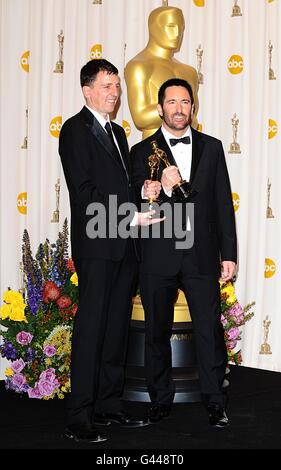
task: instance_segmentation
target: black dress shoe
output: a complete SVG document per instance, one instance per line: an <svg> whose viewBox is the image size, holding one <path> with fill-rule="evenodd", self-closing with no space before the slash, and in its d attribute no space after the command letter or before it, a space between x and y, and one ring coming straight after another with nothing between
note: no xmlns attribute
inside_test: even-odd
<svg viewBox="0 0 281 470"><path fill-rule="evenodd" d="M124 412L121 411L116 413L96 413L94 416L94 424L99 425L103 425L107 426L115 423L122 427L129 428L134 428L146 426L150 424L147 418L132 417Z"/></svg>
<svg viewBox="0 0 281 470"><path fill-rule="evenodd" d="M209 417L209 423L212 427L221 428L228 426L229 422L229 421L224 408L222 406L218 405L209 405L207 409L208 409Z"/></svg>
<svg viewBox="0 0 281 470"><path fill-rule="evenodd" d="M69 438L73 439L77 442L84 441L82 442L87 442L91 443L96 442L102 442L107 440L107 437L92 426L91 427L87 426L77 425L68 425L65 431L65 436Z"/></svg>
<svg viewBox="0 0 281 470"><path fill-rule="evenodd" d="M170 405L158 404L152 404L149 409L148 416L148 418L150 423L156 423L165 418L169 416L171 408L171 406Z"/></svg>

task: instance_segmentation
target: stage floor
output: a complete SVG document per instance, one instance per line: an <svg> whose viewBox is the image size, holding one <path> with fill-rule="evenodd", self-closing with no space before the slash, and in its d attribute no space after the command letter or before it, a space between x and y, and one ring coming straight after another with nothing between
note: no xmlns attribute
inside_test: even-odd
<svg viewBox="0 0 281 470"><path fill-rule="evenodd" d="M5 391L4 382L0 382L0 449L74 449L95 448L101 456L106 449L274 449L281 449L281 373L272 372L242 367L232 366L230 376L229 400L228 413L230 420L230 426L223 430L209 428L207 414L201 403L192 403L188 404L178 403L174 404L170 417L157 424L142 428L130 430L125 430L115 426L105 429L109 437L108 441L98 444L83 444L64 438L65 408L65 400L46 401L24 398L12 392ZM126 411L140 415L146 414L148 403L125 402Z"/></svg>

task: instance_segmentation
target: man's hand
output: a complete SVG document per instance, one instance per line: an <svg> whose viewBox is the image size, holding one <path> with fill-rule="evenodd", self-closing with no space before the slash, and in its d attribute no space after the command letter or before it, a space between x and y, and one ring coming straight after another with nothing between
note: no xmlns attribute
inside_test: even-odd
<svg viewBox="0 0 281 470"><path fill-rule="evenodd" d="M175 166L170 166L166 168L165 168L162 173L161 183L164 189L164 190L168 192L172 190L173 186L177 184L181 181L181 179L178 168Z"/></svg>
<svg viewBox="0 0 281 470"><path fill-rule="evenodd" d="M147 226L164 221L166 218L167 217L157 218L152 218L153 216L156 212L155 210L150 210L150 211L142 213L137 212L136 215L137 215L135 225L142 226Z"/></svg>
<svg viewBox="0 0 281 470"><path fill-rule="evenodd" d="M161 183L158 181L146 180L144 181L143 190L143 194L144 198L153 198L157 199L160 193L161 189Z"/></svg>
<svg viewBox="0 0 281 470"><path fill-rule="evenodd" d="M221 280L224 282L226 282L232 279L235 274L236 270L236 263L232 261L222 261L221 266Z"/></svg>

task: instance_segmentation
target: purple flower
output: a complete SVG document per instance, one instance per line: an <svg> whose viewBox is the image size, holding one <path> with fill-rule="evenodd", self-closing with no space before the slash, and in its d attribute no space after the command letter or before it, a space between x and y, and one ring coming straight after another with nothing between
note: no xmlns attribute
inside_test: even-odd
<svg viewBox="0 0 281 470"><path fill-rule="evenodd" d="M24 345L25 345L29 344L32 340L33 339L33 335L27 332L23 331L22 331L16 335L16 340L19 344Z"/></svg>
<svg viewBox="0 0 281 470"><path fill-rule="evenodd" d="M17 350L13 345L13 344L5 340L4 339L4 343L1 347L0 345L0 352L2 356L3 357L5 357L9 360L15 360L17 357Z"/></svg>
<svg viewBox="0 0 281 470"><path fill-rule="evenodd" d="M221 316L221 322L224 327L227 323L227 319L225 318L223 314Z"/></svg>
<svg viewBox="0 0 281 470"><path fill-rule="evenodd" d="M55 373L55 369L54 368L50 368L45 371L43 371L40 375L40 380L45 380L50 382L54 382L56 379Z"/></svg>
<svg viewBox="0 0 281 470"><path fill-rule="evenodd" d="M237 344L237 341L226 341L226 346L228 350L231 350L235 348Z"/></svg>
<svg viewBox="0 0 281 470"><path fill-rule="evenodd" d="M29 347L26 352L24 356L25 363L26 362L32 362L35 358L36 354L34 350L33 349Z"/></svg>
<svg viewBox="0 0 281 470"><path fill-rule="evenodd" d="M238 338L240 334L240 330L236 327L232 327L234 328L230 328L227 332L227 335L228 339L234 341L232 340L237 340L237 338Z"/></svg>
<svg viewBox="0 0 281 470"><path fill-rule="evenodd" d="M42 396L39 389L38 384L37 382L34 388L29 388L27 391L29 398L33 398L40 399L42 398Z"/></svg>
<svg viewBox="0 0 281 470"><path fill-rule="evenodd" d="M60 384L58 380L56 379L53 381L52 382L47 380L41 379L40 379L38 383L38 387L39 391L42 396L51 396L56 388L59 387Z"/></svg>
<svg viewBox="0 0 281 470"><path fill-rule="evenodd" d="M15 388L15 390L20 391L22 391L23 387L26 383L26 379L24 375L20 373L16 373L12 378L12 383Z"/></svg>
<svg viewBox="0 0 281 470"><path fill-rule="evenodd" d="M228 311L228 315L233 319L236 324L243 324L244 320L244 312L242 307L237 301L234 306L231 307Z"/></svg>
<svg viewBox="0 0 281 470"><path fill-rule="evenodd" d="M44 353L47 357L51 357L55 355L56 353L56 347L53 345L46 345L44 349Z"/></svg>
<svg viewBox="0 0 281 470"><path fill-rule="evenodd" d="M16 373L19 373L24 369L25 365L25 361L24 363L23 359L18 359L20 360L15 360L17 361L12 362L11 366L12 370Z"/></svg>

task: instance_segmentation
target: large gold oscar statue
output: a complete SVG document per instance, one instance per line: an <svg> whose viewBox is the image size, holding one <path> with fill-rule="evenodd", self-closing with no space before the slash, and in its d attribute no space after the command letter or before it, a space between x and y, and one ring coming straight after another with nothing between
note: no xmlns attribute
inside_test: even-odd
<svg viewBox="0 0 281 470"><path fill-rule="evenodd" d="M198 75L196 69L180 62L174 58L174 54L179 50L182 40L185 25L182 10L168 5L166 0L163 6L152 11L148 19L149 33L149 40L146 48L127 63L125 70L125 78L127 86L129 107L135 125L143 134L143 139L153 134L163 123L157 111L158 91L162 83L171 78L181 78L187 80L192 87L194 95L195 109L192 122L192 127L197 128L198 124L196 116L198 109ZM171 339L173 366L173 375L176 385L175 401L182 402L198 401L200 397L196 356L192 322L184 293L180 289L175 301L173 333ZM132 321L126 368L126 374L125 399L144 401L149 400L146 390L143 359L144 355L144 313L140 296L136 296L133 304Z"/></svg>
<svg viewBox="0 0 281 470"><path fill-rule="evenodd" d="M174 54L179 50L181 45L185 26L182 10L171 6L163 6L152 11L148 19L149 35L148 45L127 64L125 70L125 77L128 93L128 100L131 114L137 128L143 132L143 139L153 134L161 125L162 121L158 114L156 106L158 101L158 90L162 83L171 78L181 78L187 80L192 87L194 96L195 112L192 122L192 127L197 128L198 124L196 116L198 109L198 75L196 69L180 62L174 58Z"/></svg>

